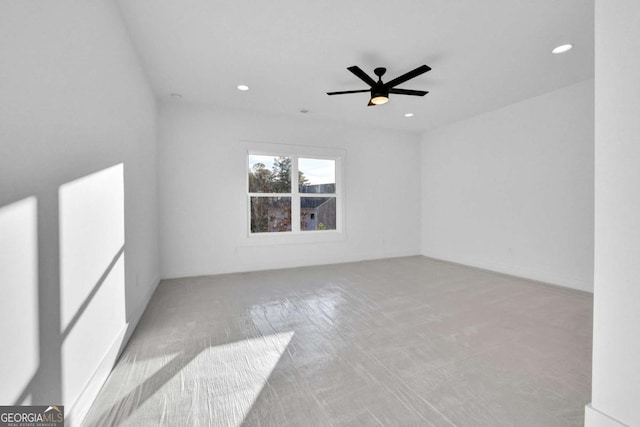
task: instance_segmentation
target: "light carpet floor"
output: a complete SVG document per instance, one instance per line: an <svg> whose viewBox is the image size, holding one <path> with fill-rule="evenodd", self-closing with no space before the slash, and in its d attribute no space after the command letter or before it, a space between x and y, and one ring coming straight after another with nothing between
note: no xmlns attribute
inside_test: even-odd
<svg viewBox="0 0 640 427"><path fill-rule="evenodd" d="M590 401L593 295L416 256L345 264L168 280L161 282L127 347L85 420L85 426L305 426L583 426L584 405Z"/></svg>

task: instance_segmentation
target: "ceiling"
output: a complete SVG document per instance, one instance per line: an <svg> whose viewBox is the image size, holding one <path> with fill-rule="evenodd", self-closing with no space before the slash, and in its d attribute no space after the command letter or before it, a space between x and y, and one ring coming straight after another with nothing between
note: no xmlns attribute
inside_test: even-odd
<svg viewBox="0 0 640 427"><path fill-rule="evenodd" d="M252 0L119 0L122 13L158 98L179 102L195 102L223 108L256 110L279 114L302 115L301 110L308 110L305 116L345 123L411 131L421 131L466 118L593 77L594 9L593 0L407 0L395 2L376 0L332 0L318 1L282 0L275 2ZM392 95L386 105L367 107L368 93L327 97L326 91L366 89L365 84L347 70L348 66L357 65L372 76L374 67L387 67L387 81L422 64L432 67L431 71L399 86L403 88L430 91L425 97ZM562 43L573 43L574 49L562 55L552 55L551 49ZM247 84L251 90L242 93L235 88L239 84ZM182 99L171 98L172 93L182 94ZM415 113L413 118L404 118L406 112Z"/></svg>

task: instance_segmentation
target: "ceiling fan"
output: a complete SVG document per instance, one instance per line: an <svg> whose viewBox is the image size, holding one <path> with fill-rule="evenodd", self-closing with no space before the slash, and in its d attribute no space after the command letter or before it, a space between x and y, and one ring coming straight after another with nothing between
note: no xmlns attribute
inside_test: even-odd
<svg viewBox="0 0 640 427"><path fill-rule="evenodd" d="M368 106L380 105L389 101L389 94L393 94L419 96L427 95L427 91L403 89L396 88L396 86L416 77L431 70L430 66L424 65L419 66L419 67L385 83L381 79L386 72L386 68L380 67L374 69L374 74L379 77L377 82L357 66L353 66L346 68L371 87L370 89L343 91L331 92L327 92L327 95L335 95L370 92L371 96Z"/></svg>

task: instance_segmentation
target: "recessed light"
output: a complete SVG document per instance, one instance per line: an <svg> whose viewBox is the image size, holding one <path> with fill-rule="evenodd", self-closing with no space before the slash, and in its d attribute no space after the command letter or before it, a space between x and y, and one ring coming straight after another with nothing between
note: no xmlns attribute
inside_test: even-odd
<svg viewBox="0 0 640 427"><path fill-rule="evenodd" d="M572 49L573 45L571 44L565 44L558 46L552 50L552 53L555 54L559 54L564 53Z"/></svg>
<svg viewBox="0 0 640 427"><path fill-rule="evenodd" d="M237 89L241 91L248 91L249 89L250 88L246 85L245 85L242 84L237 86Z"/></svg>
<svg viewBox="0 0 640 427"><path fill-rule="evenodd" d="M414 116L414 113L405 113L404 116L405 117L409 118Z"/></svg>

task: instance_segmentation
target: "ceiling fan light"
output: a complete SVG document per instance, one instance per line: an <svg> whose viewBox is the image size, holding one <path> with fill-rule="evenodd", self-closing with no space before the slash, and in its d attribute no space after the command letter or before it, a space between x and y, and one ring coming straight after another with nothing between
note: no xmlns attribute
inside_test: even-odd
<svg viewBox="0 0 640 427"><path fill-rule="evenodd" d="M384 95L377 95L373 97L372 97L370 101L372 104L379 105L383 104L388 102L388 97Z"/></svg>
<svg viewBox="0 0 640 427"><path fill-rule="evenodd" d="M380 105L385 103L389 101L388 94L388 90L387 90L383 87L377 87L372 90L370 102L375 105Z"/></svg>

